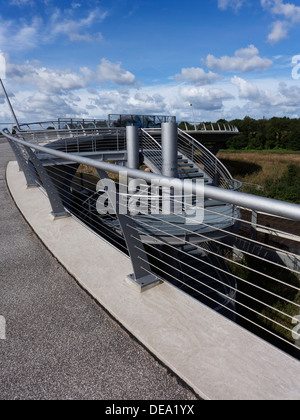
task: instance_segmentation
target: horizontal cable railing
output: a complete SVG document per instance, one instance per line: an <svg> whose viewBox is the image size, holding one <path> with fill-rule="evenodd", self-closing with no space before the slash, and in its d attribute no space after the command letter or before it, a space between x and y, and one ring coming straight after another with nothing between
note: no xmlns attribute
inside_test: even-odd
<svg viewBox="0 0 300 420"><path fill-rule="evenodd" d="M34 160L31 152L51 155L46 171L67 213L71 214L115 247L131 257L135 271L140 277L153 276L174 286L233 321L293 355L299 357L299 336L297 327L300 322L300 274L299 237L300 206L219 188L191 183L186 185L179 179L172 179L175 190L170 189L170 178L105 162L95 161L87 158L34 144L11 135L5 130L4 135L15 145L24 149L22 156L33 178L47 193L50 200L51 196L45 176ZM169 198L169 212L164 212L164 203ZM126 179L136 179L136 184L128 186ZM128 209L125 213L120 213L120 203ZM64 165L57 165L57 158L64 159Z"/></svg>
<svg viewBox="0 0 300 420"><path fill-rule="evenodd" d="M97 129L91 128L86 129L76 129L44 130L35 130L23 132L17 132L16 135L18 138L23 139L31 143L63 151L67 153L96 152L99 151L117 151L126 150L126 142L125 129L121 128L110 129L106 128L101 128Z"/></svg>
<svg viewBox="0 0 300 420"><path fill-rule="evenodd" d="M60 118L57 120L51 120L39 122L28 123L24 123L18 124L21 130L31 131L42 130L61 130L84 129L95 129L104 127L108 127L108 122L104 119L88 119Z"/></svg>

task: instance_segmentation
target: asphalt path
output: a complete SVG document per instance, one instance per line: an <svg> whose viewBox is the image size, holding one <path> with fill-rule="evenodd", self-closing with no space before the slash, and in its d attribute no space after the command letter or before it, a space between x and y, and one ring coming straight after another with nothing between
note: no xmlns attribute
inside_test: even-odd
<svg viewBox="0 0 300 420"><path fill-rule="evenodd" d="M173 400L196 400L197 396L121 327L117 322L86 293L56 260L38 239L18 210L8 192L5 177L5 169L9 160L15 160L10 148L3 138L0 138L0 400Z"/></svg>

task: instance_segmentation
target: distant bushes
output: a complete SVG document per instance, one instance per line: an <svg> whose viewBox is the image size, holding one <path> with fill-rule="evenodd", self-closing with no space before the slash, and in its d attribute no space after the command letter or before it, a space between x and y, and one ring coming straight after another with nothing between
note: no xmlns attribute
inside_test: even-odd
<svg viewBox="0 0 300 420"><path fill-rule="evenodd" d="M285 172L281 178L275 179L267 178L264 183L264 195L268 197L276 199L300 204L300 167L290 164Z"/></svg>
<svg viewBox="0 0 300 420"><path fill-rule="evenodd" d="M213 127L217 130L225 126L232 125L237 127L240 133L228 139L226 148L230 150L279 150L300 151L300 119L292 119L285 117L274 117L270 119L265 118L256 120L248 116L243 119L236 119L229 121L222 119L218 120L216 123L206 122L204 123L207 128ZM182 129L194 130L195 126L192 124L185 122L181 122L178 127ZM203 129L203 124L197 126L198 129Z"/></svg>
<svg viewBox="0 0 300 420"><path fill-rule="evenodd" d="M300 151L300 119L291 119L286 117L280 118L274 117L270 119L262 119L256 120L247 116L243 120L237 119L230 121L229 124L234 125L239 129L240 134L229 139L226 146L227 149L236 150L281 150ZM220 119L219 123L226 123L228 122Z"/></svg>

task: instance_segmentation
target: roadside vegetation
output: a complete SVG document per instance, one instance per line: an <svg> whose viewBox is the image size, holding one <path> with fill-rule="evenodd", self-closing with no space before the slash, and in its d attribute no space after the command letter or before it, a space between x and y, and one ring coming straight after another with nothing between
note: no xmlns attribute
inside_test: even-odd
<svg viewBox="0 0 300 420"><path fill-rule="evenodd" d="M286 153L285 154L250 152L241 151L237 152L223 150L218 153L218 157L225 165L231 173L233 177L243 182L243 192L254 194L289 202L300 204L300 154Z"/></svg>
<svg viewBox="0 0 300 420"><path fill-rule="evenodd" d="M300 151L300 119L291 119L286 117L280 118L274 117L270 119L262 119L256 120L247 116L243 120L237 119L231 121L228 123L235 126L239 129L240 134L231 138L227 142L226 149L233 150L242 150L291 151L295 152ZM220 123L227 123L224 119L217 122Z"/></svg>

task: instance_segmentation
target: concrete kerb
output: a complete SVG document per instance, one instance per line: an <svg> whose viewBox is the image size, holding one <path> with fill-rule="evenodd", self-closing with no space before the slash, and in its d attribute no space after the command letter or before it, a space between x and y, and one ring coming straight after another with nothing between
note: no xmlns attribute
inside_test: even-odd
<svg viewBox="0 0 300 420"><path fill-rule="evenodd" d="M300 399L300 363L296 360L243 329L166 283L141 294L127 285L126 278L132 271L130 259L102 240L71 217L53 221L49 201L39 188L26 190L24 175L20 173L16 162L10 162L7 169L7 183L14 200L25 218L40 239L57 259L88 293L96 299L103 307L150 351L194 390L201 398L215 400Z"/></svg>

